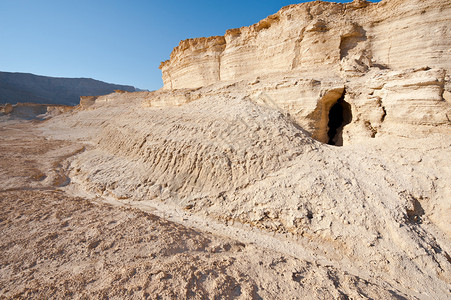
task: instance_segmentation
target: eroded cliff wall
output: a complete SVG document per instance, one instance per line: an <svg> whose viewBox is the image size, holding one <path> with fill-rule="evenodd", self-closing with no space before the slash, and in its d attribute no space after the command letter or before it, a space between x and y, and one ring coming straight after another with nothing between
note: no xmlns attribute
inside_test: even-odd
<svg viewBox="0 0 451 300"><path fill-rule="evenodd" d="M270 102L279 109L290 114L294 120L316 139L324 143L341 144L386 133L410 136L430 131L420 126L449 128L451 113L451 1L385 0L378 3L356 0L351 3L343 4L317 1L284 7L280 11L249 27L228 30L224 36L186 40L174 49L169 60L161 64L165 90L195 89L212 85L211 92L203 89L203 95L215 93L223 87L239 83L241 92L256 102ZM330 111L338 101L343 111L342 122L335 130L330 123Z"/></svg>
<svg viewBox="0 0 451 300"><path fill-rule="evenodd" d="M450 25L451 1L390 0L377 3L371 3L364 1L356 1L346 4L317 1L284 7L277 13L249 27L228 30L224 36L184 40L174 49L169 60L160 64L165 88L195 88L221 81L249 79L271 73L296 71L293 73L303 76L337 77L342 78L365 72L371 67L398 69L427 67L451 70L451 34Z"/></svg>

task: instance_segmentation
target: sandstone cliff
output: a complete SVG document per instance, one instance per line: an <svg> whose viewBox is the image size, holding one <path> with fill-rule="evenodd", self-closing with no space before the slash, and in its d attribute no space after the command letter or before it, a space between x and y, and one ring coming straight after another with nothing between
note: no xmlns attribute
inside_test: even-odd
<svg viewBox="0 0 451 300"><path fill-rule="evenodd" d="M451 66L451 1L387 0L376 3L357 0L351 3L343 4L317 1L284 7L277 13L249 27L228 30L224 36L184 40L171 54L171 59L161 64L165 89L194 89L212 84L242 82L244 94L254 99L264 97L282 110L287 112L318 141L341 144L385 134L399 134L402 126L404 133L415 135L430 131L432 127L449 128L451 115L450 102L451 82L450 78ZM329 111L343 95L341 104L345 120L338 124L335 135L330 133Z"/></svg>
<svg viewBox="0 0 451 300"><path fill-rule="evenodd" d="M354 75L362 75L372 68L401 70L399 69L428 67L445 69L449 73L451 69L451 52L449 46L451 35L449 28L451 7L450 1L435 1L405 0L385 1L378 3L360 1L344 4L317 1L284 7L277 13L251 26L228 30L224 36L184 40L174 49L169 60L161 64L165 88L195 88L221 81L246 79L274 73L285 73L293 71L297 76L334 77L345 80Z"/></svg>

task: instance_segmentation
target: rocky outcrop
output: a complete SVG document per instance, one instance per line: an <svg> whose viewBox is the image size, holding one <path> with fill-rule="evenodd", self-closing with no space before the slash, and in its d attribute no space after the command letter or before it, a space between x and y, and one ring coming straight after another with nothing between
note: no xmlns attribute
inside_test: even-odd
<svg viewBox="0 0 451 300"><path fill-rule="evenodd" d="M73 109L73 106L59 105L49 105L33 103L18 103L14 105L8 104L3 105L5 106L0 106L0 117L4 118L0 121L7 120L31 120L38 119L43 120L60 114L69 111Z"/></svg>
<svg viewBox="0 0 451 300"><path fill-rule="evenodd" d="M391 134L400 134L399 126L404 127L412 134L450 126L451 107L446 97L450 98L451 90L449 75L451 71L451 53L450 49L451 31L451 3L447 1L428 1L408 0L384 1L377 3L356 0L352 3L342 4L317 1L284 7L277 13L249 27L228 30L223 37L200 38L183 41L173 51L169 60L161 64L165 89L185 89L185 94L192 94L197 88L212 85L224 86L238 83L248 85L243 91L253 99L264 97L280 109L288 113L317 140L341 145L363 138L369 138L386 133ZM341 97L342 123L331 129L329 112ZM428 130L421 126L430 126Z"/></svg>
<svg viewBox="0 0 451 300"><path fill-rule="evenodd" d="M4 114L8 114L12 112L13 110L13 106L10 104L8 103L2 106L0 106L0 112Z"/></svg>
<svg viewBox="0 0 451 300"><path fill-rule="evenodd" d="M451 53L448 48L451 35L449 28L451 7L450 1L431 1L408 0L386 1L371 3L364 1L356 1L346 4L332 3L317 1L284 7L277 13L251 26L228 30L224 36L184 40L173 51L169 60L161 64L165 88L194 88L214 83L218 81L236 81L272 73L295 71L296 76L331 77L345 78L367 72L371 67L398 69L428 67L443 68L449 72L451 68Z"/></svg>
<svg viewBox="0 0 451 300"><path fill-rule="evenodd" d="M86 109L94 104L95 104L96 98L97 100L98 96L81 96L80 99L79 107L82 109Z"/></svg>
<svg viewBox="0 0 451 300"><path fill-rule="evenodd" d="M443 68L449 72L451 68L451 55L449 43L451 35L449 28L451 5L448 1L397 0L374 3L363 1L356 1L346 4L332 3L317 1L284 7L277 13L251 26L228 30L224 36L184 40L172 52L170 60L160 64L165 88L194 88L214 83L218 81L236 81L274 73L294 71L297 76L330 77L344 78L365 73L371 67L398 69L428 67Z"/></svg>
<svg viewBox="0 0 451 300"><path fill-rule="evenodd" d="M163 71L166 75L165 85L169 88L192 87L207 85L220 80L221 59L220 57L225 48L226 42L224 37L220 36L213 36L215 37L190 39L182 41L174 50L171 54L171 59L160 64L160 69L165 70L171 69L170 72ZM191 54L186 55L187 51Z"/></svg>

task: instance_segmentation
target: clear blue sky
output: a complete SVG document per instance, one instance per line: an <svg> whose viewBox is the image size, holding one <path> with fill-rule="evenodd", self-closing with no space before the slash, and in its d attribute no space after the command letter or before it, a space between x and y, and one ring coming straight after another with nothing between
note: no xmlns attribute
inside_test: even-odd
<svg viewBox="0 0 451 300"><path fill-rule="evenodd" d="M161 73L158 67L161 61L168 59L171 51L182 39L216 35L223 35L227 29L251 25L271 14L276 13L282 6L307 1L263 0L208 0L194 0L190 1L166 0L0 0L0 71L33 73L40 75L59 77L88 77L112 83L132 85L139 88L153 90L162 87ZM348 1L333 1L343 3Z"/></svg>

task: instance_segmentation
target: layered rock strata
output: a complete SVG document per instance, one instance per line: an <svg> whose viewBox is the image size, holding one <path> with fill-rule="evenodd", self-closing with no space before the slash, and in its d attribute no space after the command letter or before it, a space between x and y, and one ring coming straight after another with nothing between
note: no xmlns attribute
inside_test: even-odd
<svg viewBox="0 0 451 300"><path fill-rule="evenodd" d="M451 93L451 43L451 3L447 1L434 1L400 0L375 3L356 1L346 4L331 3L318 1L284 7L277 13L249 27L228 30L224 36L184 40L171 54L171 59L160 64L165 89L193 89L219 83L230 84L246 81L254 93L264 94L276 106L290 113L309 134L320 141L341 144L375 136L382 132L397 134L396 127L411 124L417 128L405 128L409 133L418 134L417 125L436 127L450 125L451 110L449 100ZM329 111L344 94L346 119L337 130L339 136L329 137Z"/></svg>
<svg viewBox="0 0 451 300"><path fill-rule="evenodd" d="M449 1L398 0L375 3L360 1L344 4L317 1L284 7L277 13L251 26L228 30L224 36L184 40L172 51L170 60L163 62L160 67L162 71L165 88L171 89L200 87L220 81L236 81L274 73L294 71L298 76L329 77L345 78L365 73L371 68L390 69L394 70L425 67L451 69L451 56L450 45L451 33L449 28L451 8Z"/></svg>

